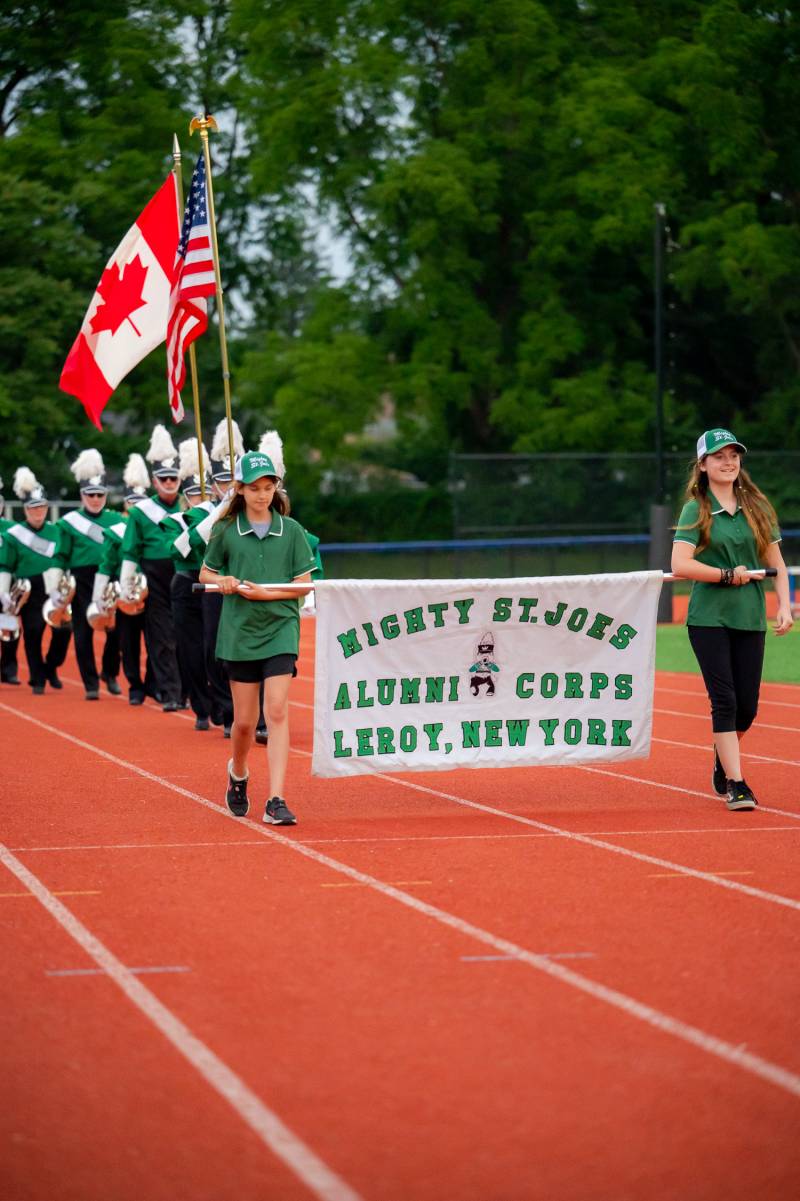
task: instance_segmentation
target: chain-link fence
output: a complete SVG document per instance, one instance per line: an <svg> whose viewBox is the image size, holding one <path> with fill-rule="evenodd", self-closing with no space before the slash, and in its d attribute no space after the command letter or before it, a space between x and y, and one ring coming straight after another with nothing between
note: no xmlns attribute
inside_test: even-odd
<svg viewBox="0 0 800 1201"><path fill-rule="evenodd" d="M491 455L453 454L450 459L449 482L453 508L454 538L518 537L554 534L645 533L649 530L650 506L656 501L657 462L654 454L559 454ZM800 452L750 451L746 458L747 471L776 507L782 527L800 527ZM691 464L686 455L665 455L666 502L678 517Z"/></svg>

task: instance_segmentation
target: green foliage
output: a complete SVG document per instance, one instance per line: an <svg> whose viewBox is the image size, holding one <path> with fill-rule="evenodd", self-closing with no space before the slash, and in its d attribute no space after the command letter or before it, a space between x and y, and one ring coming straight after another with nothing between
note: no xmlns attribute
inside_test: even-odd
<svg viewBox="0 0 800 1201"><path fill-rule="evenodd" d="M0 17L0 164L5 186L0 233L7 251L0 269L0 413L6 433L0 467L7 477L23 456L52 482L72 452L91 439L116 464L166 412L163 354L154 354L123 383L108 408L108 430L98 438L77 404L56 390L60 369L107 258L169 167L172 130L180 132L187 180L197 149L183 133L192 111L215 111L223 128L212 144L236 415L251 442L274 425L285 439L291 489L298 501L347 480L317 524L350 526L345 498L371 479L380 495L393 495L392 471L414 471L440 501L448 451L650 451L653 444L653 205L665 204L670 228L666 266L668 448L688 453L700 428L726 422L751 446L800 448L800 257L800 147L795 133L800 102L800 10L792 1L772 10L751 0L493 0L328 0L202 0L51 3L8 4ZM365 538L401 523L411 537L432 516L418 504L376 501L356 522ZM205 430L223 414L218 345L213 328L197 345ZM370 440L369 425L392 398L395 439ZM347 279L334 278L326 259L331 234L347 260Z"/></svg>

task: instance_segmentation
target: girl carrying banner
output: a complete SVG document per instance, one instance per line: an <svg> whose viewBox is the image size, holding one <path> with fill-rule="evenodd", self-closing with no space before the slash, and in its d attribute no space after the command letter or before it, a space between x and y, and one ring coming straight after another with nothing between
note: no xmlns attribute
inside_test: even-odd
<svg viewBox="0 0 800 1201"><path fill-rule="evenodd" d="M758 802L742 776L739 743L756 717L764 653L766 621L764 584L746 574L762 565L777 569L775 587L779 605L774 630L780 636L792 628L788 575L779 546L781 538L774 508L740 465L746 449L727 429L711 429L698 439L696 460L687 483L687 498L680 515L674 538L672 565L674 574L694 581L687 616L688 636L702 673L711 705L714 745L713 788L731 810L752 810Z"/></svg>
<svg viewBox="0 0 800 1201"><path fill-rule="evenodd" d="M269 731L268 756L270 788L263 819L266 824L291 825L297 821L282 797L289 751L288 695L299 649L299 597L311 590L312 555L300 524L284 515L284 504L278 489L280 476L271 458L262 452L249 452L237 463L235 494L226 513L213 527L199 581L218 585L224 597L217 641L217 656L225 662L233 699L232 757L229 761L226 803L232 814L243 817L249 812L247 757L254 738L259 706L259 686L263 679ZM282 590L280 585L289 582L308 584L308 588L296 591Z"/></svg>

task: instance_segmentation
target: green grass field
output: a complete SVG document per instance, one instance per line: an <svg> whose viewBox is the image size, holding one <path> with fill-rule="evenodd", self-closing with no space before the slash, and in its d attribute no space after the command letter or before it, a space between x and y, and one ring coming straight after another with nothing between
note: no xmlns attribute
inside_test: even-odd
<svg viewBox="0 0 800 1201"><path fill-rule="evenodd" d="M796 621L795 626L788 635L779 638L775 636L770 627L767 634L763 680L774 682L800 684L800 623ZM699 674L697 663L689 643L685 626L680 624L658 626L656 664L657 670L690 672Z"/></svg>

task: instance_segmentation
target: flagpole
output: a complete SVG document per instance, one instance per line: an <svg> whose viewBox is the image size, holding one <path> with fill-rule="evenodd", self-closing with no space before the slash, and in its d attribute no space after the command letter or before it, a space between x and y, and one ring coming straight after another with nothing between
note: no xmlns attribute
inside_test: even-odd
<svg viewBox="0 0 800 1201"><path fill-rule="evenodd" d="M202 501L206 501L205 472L205 466L202 441L202 430L200 412L198 379L195 347L193 343L189 347L189 356L196 435L198 450L198 462L201 496ZM174 173L176 181L179 213L183 214L184 207L183 186L181 167L182 157L177 135L173 134L173 149Z"/></svg>
<svg viewBox="0 0 800 1201"><path fill-rule="evenodd" d="M235 460L230 388L230 379L225 330L224 307L214 203L210 153L208 133L209 129L218 131L218 124L213 116L206 114L202 117L194 117L189 126L190 135L196 130L200 131L205 162L211 236L215 271L223 384L229 445L230 469L233 478Z"/></svg>

